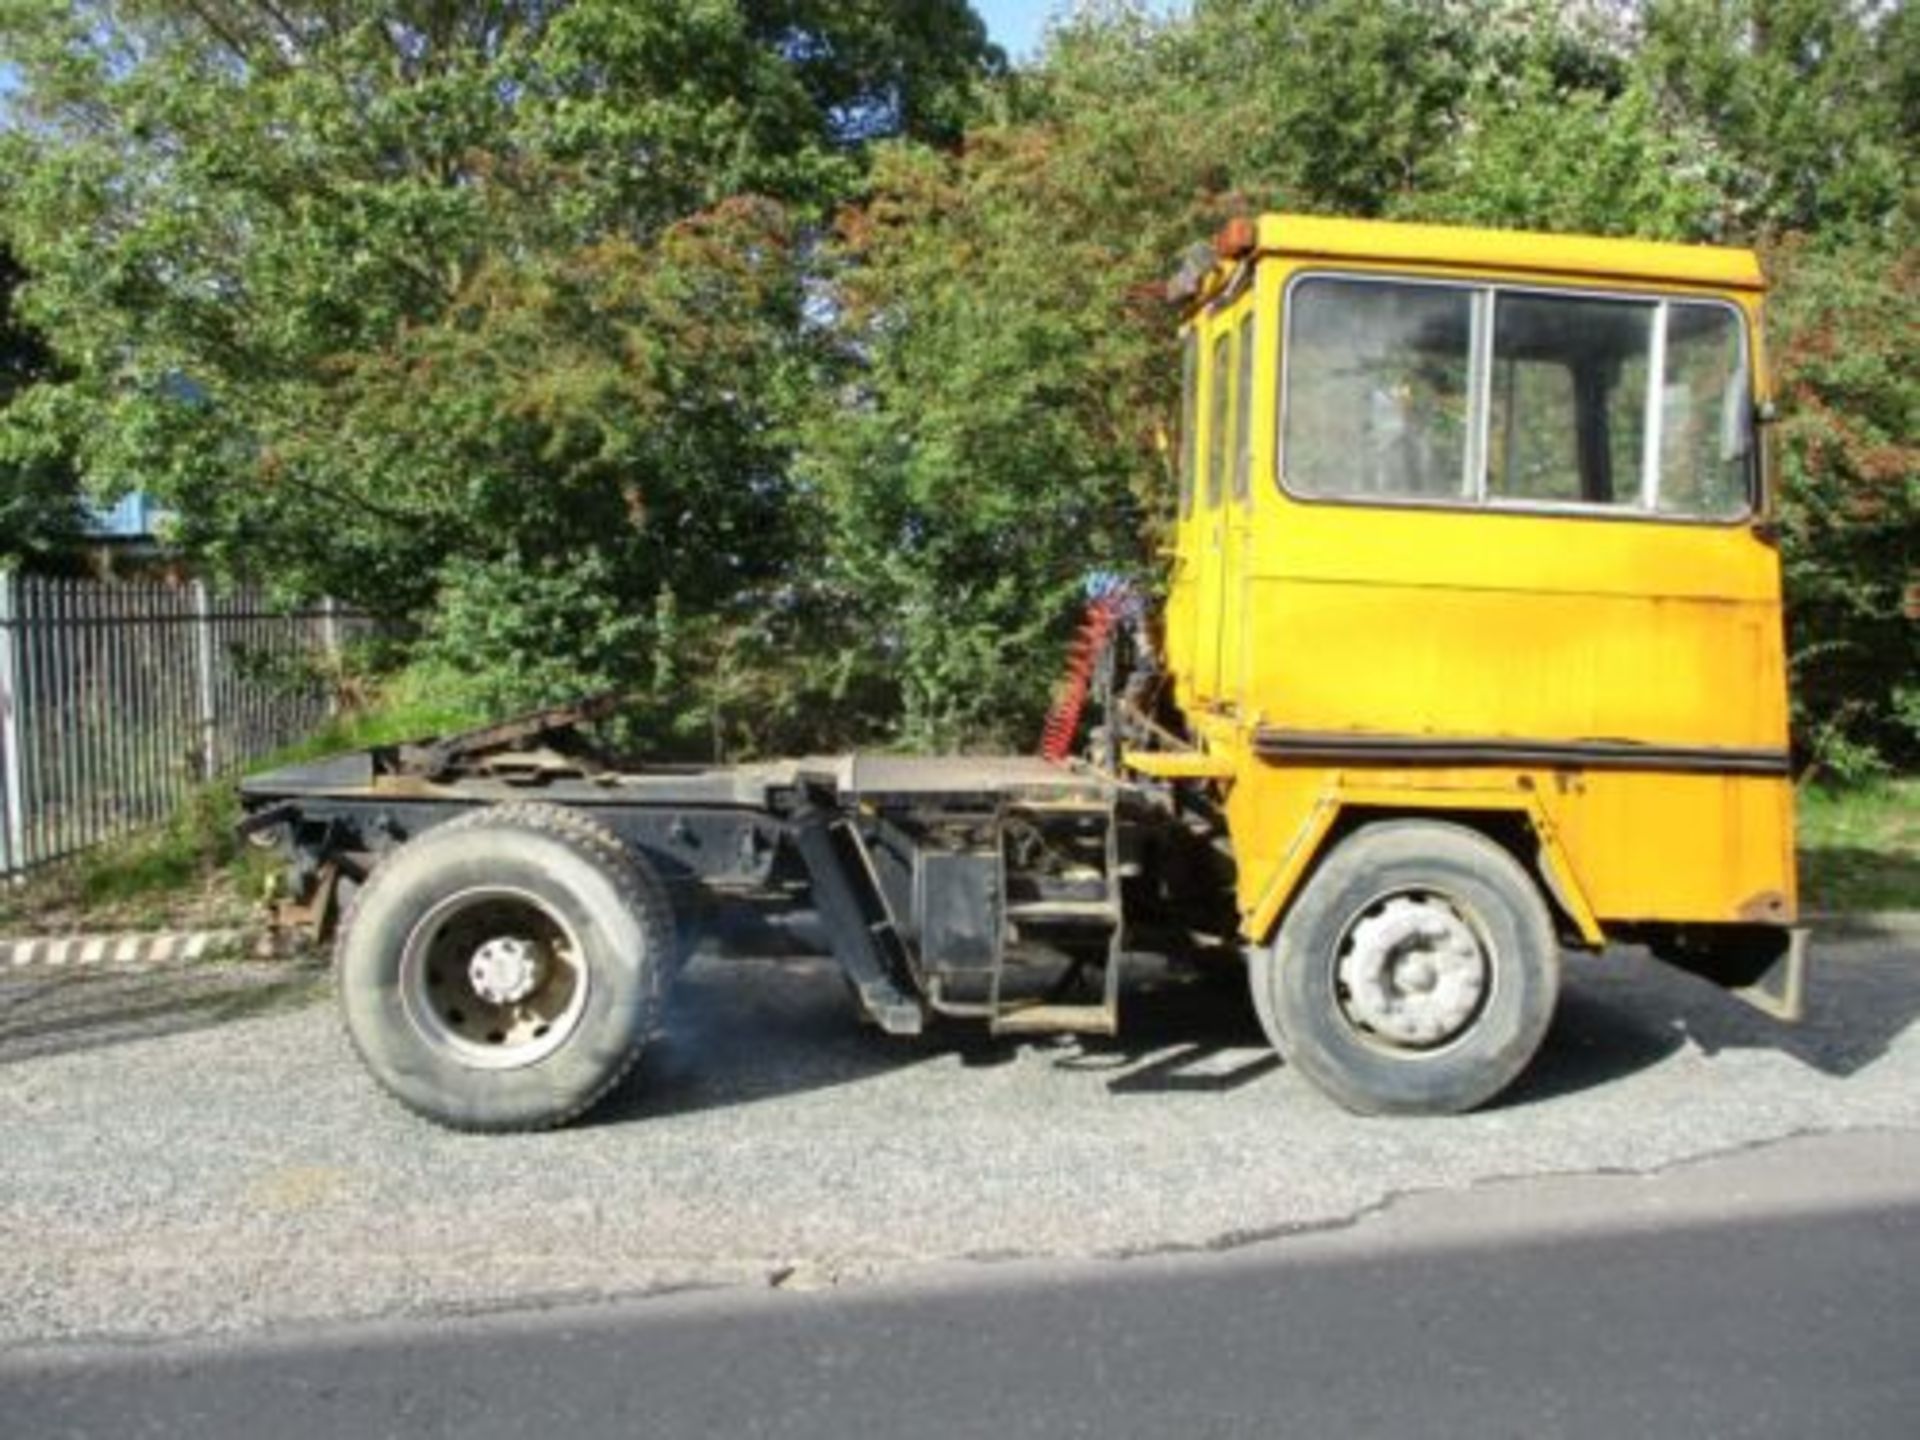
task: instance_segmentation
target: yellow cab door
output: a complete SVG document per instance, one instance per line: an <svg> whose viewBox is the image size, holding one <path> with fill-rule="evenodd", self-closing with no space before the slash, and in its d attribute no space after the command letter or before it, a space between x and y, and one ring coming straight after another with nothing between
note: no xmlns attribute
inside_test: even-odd
<svg viewBox="0 0 1920 1440"><path fill-rule="evenodd" d="M1395 266L1311 259L1285 267L1277 510L1255 533L1250 556L1248 682L1254 750L1270 764L1397 766L1418 777L1453 767L1505 767L1554 777L1541 793L1602 917L1778 921L1793 910L1785 692L1778 556L1754 521L1760 501L1753 429L1758 293L1658 280ZM1601 241L1604 258L1638 262L1643 251Z"/></svg>

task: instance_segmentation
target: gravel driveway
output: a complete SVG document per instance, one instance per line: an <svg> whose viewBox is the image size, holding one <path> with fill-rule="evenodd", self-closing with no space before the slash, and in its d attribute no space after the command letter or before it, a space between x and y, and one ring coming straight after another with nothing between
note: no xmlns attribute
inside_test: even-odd
<svg viewBox="0 0 1920 1440"><path fill-rule="evenodd" d="M336 1025L324 971L285 964L206 966L153 975L10 973L0 984L0 1347L90 1337L149 1337L381 1314L443 1312L721 1284L821 1286L956 1258L1131 1255L1342 1224L1400 1195L1536 1174L1650 1170L1791 1135L1866 1128L1920 1130L1920 958L1908 946L1861 940L1820 945L1809 1023L1783 1031L1705 986L1627 952L1571 963L1560 1018L1535 1069L1498 1108L1452 1120L1359 1120L1335 1110L1267 1052L1237 984L1152 981L1130 995L1123 1039L996 1042L963 1031L901 1042L861 1029L830 965L697 961L679 991L669 1034L588 1124L549 1135L484 1138L442 1133L387 1103L358 1069Z"/></svg>

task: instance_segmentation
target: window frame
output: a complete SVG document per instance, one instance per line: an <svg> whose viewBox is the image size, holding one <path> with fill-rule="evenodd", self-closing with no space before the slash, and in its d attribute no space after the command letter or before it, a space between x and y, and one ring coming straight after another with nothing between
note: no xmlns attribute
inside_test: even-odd
<svg viewBox="0 0 1920 1440"><path fill-rule="evenodd" d="M1654 290L1640 291L1316 267L1296 271L1288 277L1281 296L1284 323L1279 328L1279 396L1275 424L1275 482L1283 494L1294 503L1617 520L1730 529L1752 525L1765 511L1764 473L1749 316L1741 306L1723 296ZM1648 488L1647 455L1658 456L1658 446L1647 448L1633 504L1491 496L1488 492L1493 353L1499 298L1504 294L1575 300L1613 301L1654 307L1653 332L1650 342L1647 414L1648 440L1658 440L1664 415L1660 398L1670 306L1706 306L1724 310L1734 317L1749 429L1744 507L1734 515L1692 515L1658 510L1658 488ZM1469 342L1468 431L1465 450L1473 487L1454 496L1327 495L1307 493L1288 483L1286 449L1296 291L1304 283L1327 279L1381 285L1410 286L1465 291L1472 297L1473 328Z"/></svg>
<svg viewBox="0 0 1920 1440"><path fill-rule="evenodd" d="M1203 474L1197 484L1204 497L1200 502L1208 512L1217 510L1228 494L1230 483L1229 472L1232 462L1230 451L1235 417L1238 368L1234 327L1222 325L1206 348L1207 396L1206 439L1202 461Z"/></svg>

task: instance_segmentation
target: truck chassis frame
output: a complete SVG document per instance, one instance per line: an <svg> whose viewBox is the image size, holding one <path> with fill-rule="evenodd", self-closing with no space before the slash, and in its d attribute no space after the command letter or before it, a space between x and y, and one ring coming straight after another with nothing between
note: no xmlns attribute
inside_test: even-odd
<svg viewBox="0 0 1920 1440"><path fill-rule="evenodd" d="M595 713L590 705L548 711L432 744L383 747L282 769L244 782L245 833L286 853L291 883L281 918L323 939L336 928L349 897L387 854L440 825L481 808L536 801L588 818L612 833L662 881L673 901L681 960L702 926L718 926L736 947L830 950L867 1015L889 1034L917 1034L933 1016L986 1020L997 1032L1116 1031L1123 950L1147 893L1142 851L1186 850L1189 864L1224 864L1182 823L1169 789L1121 781L1083 766L1025 757L848 756L717 767L612 765L594 752L576 728ZM1231 920L1224 878L1217 890Z"/></svg>

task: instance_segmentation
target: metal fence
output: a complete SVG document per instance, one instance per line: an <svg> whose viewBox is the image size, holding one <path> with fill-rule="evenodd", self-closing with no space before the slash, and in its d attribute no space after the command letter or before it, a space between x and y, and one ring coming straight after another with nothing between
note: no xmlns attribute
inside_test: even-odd
<svg viewBox="0 0 1920 1440"><path fill-rule="evenodd" d="M166 819L198 781L245 766L312 733L328 716L330 697L315 661L337 653L344 638L365 622L328 604L295 612L272 608L254 591L216 595L205 584L47 579L0 573L0 877L13 876Z"/></svg>

